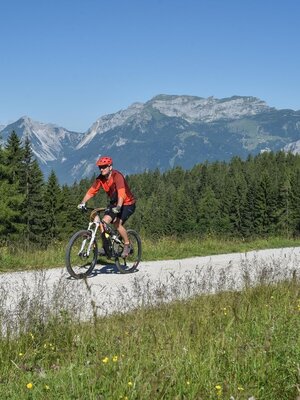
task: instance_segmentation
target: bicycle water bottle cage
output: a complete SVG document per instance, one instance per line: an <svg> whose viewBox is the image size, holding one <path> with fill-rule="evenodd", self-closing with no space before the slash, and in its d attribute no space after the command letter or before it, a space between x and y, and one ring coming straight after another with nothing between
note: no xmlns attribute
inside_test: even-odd
<svg viewBox="0 0 300 400"><path fill-rule="evenodd" d="M112 251L110 237L107 232L103 232L102 234L101 232L102 240L102 244L104 249L107 256L107 257L111 257L111 249Z"/></svg>
<svg viewBox="0 0 300 400"><path fill-rule="evenodd" d="M112 229L106 222L102 220L102 221L104 228L105 232L109 233L110 234L112 233Z"/></svg>

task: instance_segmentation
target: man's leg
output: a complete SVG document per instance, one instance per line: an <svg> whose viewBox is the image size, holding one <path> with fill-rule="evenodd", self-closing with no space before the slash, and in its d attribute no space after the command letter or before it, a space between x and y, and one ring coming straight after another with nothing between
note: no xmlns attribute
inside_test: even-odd
<svg viewBox="0 0 300 400"><path fill-rule="evenodd" d="M107 250L108 252L107 243L107 239L106 239L104 230L102 225L100 225L101 227L101 233L102 243L102 247L103 248L99 249L99 254L103 256L104 255L108 255ZM103 215L105 216L101 219L104 221L108 224L111 223L112 219L109 215Z"/></svg>
<svg viewBox="0 0 300 400"><path fill-rule="evenodd" d="M122 238L124 242L124 244L129 244L129 240L127 232L120 219L117 219L114 223L114 225L118 231Z"/></svg>
<svg viewBox="0 0 300 400"><path fill-rule="evenodd" d="M123 225L122 220L118 219L117 220L114 224L116 228L121 236L124 242L124 247L121 257L125 258L126 257L129 255L131 249L130 248L130 244L127 232L124 226Z"/></svg>

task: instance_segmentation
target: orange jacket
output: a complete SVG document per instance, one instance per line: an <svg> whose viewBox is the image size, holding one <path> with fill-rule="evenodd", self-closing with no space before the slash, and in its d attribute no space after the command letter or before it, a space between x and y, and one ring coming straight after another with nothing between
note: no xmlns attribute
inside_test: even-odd
<svg viewBox="0 0 300 400"><path fill-rule="evenodd" d="M93 184L87 192L92 198L100 189L102 187L109 197L111 204L117 204L118 198L121 197L123 198L123 205L130 205L135 203L135 199L129 188L127 183L124 177L120 172L116 170L112 170L112 174L108 180L101 175L97 177Z"/></svg>

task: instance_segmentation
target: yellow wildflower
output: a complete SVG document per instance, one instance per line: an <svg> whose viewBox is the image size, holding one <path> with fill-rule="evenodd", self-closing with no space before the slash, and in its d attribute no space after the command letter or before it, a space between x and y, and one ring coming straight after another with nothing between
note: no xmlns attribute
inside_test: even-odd
<svg viewBox="0 0 300 400"><path fill-rule="evenodd" d="M106 357L102 359L102 361L104 364L109 362L109 358L107 357Z"/></svg>
<svg viewBox="0 0 300 400"><path fill-rule="evenodd" d="M23 355L22 351L21 353L20 351L19 356L22 357Z"/></svg>
<svg viewBox="0 0 300 400"><path fill-rule="evenodd" d="M118 356L117 355L113 357L112 360L113 362L117 362L118 360Z"/></svg>
<svg viewBox="0 0 300 400"><path fill-rule="evenodd" d="M185 384L190 385L190 381L189 380L185 382L187 383Z"/></svg>
<svg viewBox="0 0 300 400"><path fill-rule="evenodd" d="M49 390L51 388L47 385L44 386L45 390Z"/></svg>
<svg viewBox="0 0 300 400"><path fill-rule="evenodd" d="M130 380L128 383L128 386L132 387L133 385L133 384Z"/></svg>
<svg viewBox="0 0 300 400"><path fill-rule="evenodd" d="M244 388L242 386L238 386L238 391L244 391Z"/></svg>
<svg viewBox="0 0 300 400"><path fill-rule="evenodd" d="M27 389L32 389L33 388L33 384L31 382L26 385Z"/></svg>
<svg viewBox="0 0 300 400"><path fill-rule="evenodd" d="M217 385L215 386L217 393L217 395L218 397L222 396L222 389L221 385Z"/></svg>

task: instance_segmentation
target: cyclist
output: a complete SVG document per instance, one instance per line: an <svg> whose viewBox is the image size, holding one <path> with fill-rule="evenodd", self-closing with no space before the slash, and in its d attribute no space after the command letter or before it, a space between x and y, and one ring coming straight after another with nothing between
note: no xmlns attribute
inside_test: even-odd
<svg viewBox="0 0 300 400"><path fill-rule="evenodd" d="M130 248L129 239L124 224L127 219L135 212L135 204L136 202L123 175L112 167L113 161L111 157L107 156L102 156L97 160L96 164L99 168L100 174L86 193L82 201L78 206L79 209L83 209L87 201L98 193L101 188L106 192L110 200L109 204L104 214L103 220L107 223L113 223L116 228L123 239L124 243L124 248L121 257L127 257L131 249ZM103 234L101 238L105 238Z"/></svg>

